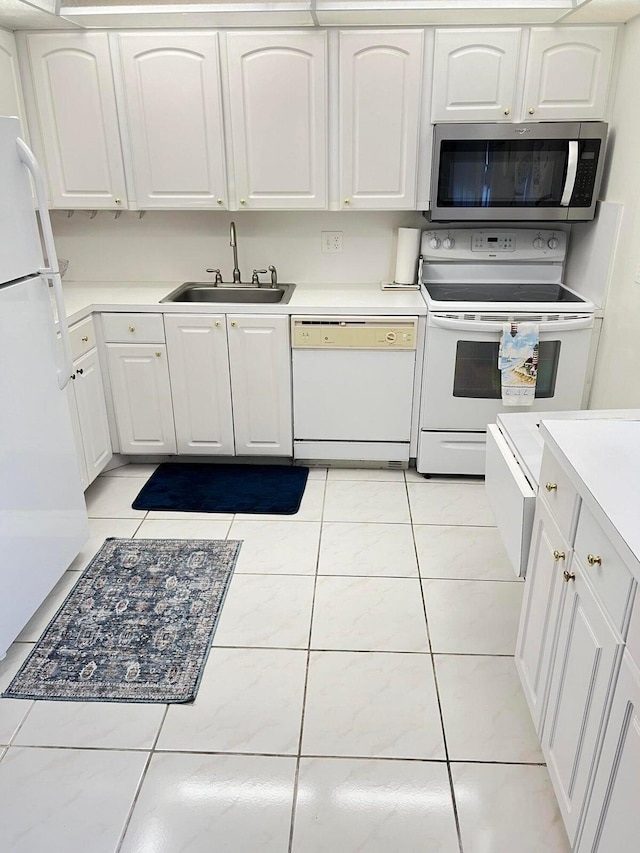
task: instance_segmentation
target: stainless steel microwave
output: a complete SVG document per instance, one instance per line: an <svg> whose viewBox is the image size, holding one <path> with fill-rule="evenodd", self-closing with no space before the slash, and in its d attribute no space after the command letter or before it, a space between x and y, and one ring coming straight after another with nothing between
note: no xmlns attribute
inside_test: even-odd
<svg viewBox="0 0 640 853"><path fill-rule="evenodd" d="M474 220L479 221L583 221L593 219L602 173L608 124L603 122L555 123L492 124L435 124L434 137L430 209L425 215L432 221Z"/></svg>

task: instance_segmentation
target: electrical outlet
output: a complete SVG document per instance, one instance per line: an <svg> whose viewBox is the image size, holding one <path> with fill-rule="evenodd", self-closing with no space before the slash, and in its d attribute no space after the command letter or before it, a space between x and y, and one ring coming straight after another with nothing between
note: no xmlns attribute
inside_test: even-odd
<svg viewBox="0 0 640 853"><path fill-rule="evenodd" d="M343 232L339 231L321 231L322 253L342 253L343 249Z"/></svg>

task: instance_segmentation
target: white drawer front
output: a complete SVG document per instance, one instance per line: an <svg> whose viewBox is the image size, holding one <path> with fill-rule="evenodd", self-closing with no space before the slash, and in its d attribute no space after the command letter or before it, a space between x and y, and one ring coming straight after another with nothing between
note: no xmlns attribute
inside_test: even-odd
<svg viewBox="0 0 640 853"><path fill-rule="evenodd" d="M580 499L575 489L552 453L545 447L542 461L539 484L539 493L545 500L560 531L571 545L574 540L574 536Z"/></svg>
<svg viewBox="0 0 640 853"><path fill-rule="evenodd" d="M165 341L164 323L162 314L148 313L103 313L102 318L105 341L115 343L161 343Z"/></svg>
<svg viewBox="0 0 640 853"><path fill-rule="evenodd" d="M91 316L70 327L69 332L71 343L71 347L73 362L80 358L90 350L96 346L96 339L93 319Z"/></svg>
<svg viewBox="0 0 640 853"><path fill-rule="evenodd" d="M592 588L600 600L604 609L618 629L622 631L625 624L635 582L631 574L611 545L609 540L585 505L581 507L576 533L575 546L576 555Z"/></svg>

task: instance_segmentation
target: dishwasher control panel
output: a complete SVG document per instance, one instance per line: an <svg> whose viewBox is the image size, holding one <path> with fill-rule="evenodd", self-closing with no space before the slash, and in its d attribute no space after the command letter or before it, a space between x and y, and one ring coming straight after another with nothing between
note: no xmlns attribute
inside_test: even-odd
<svg viewBox="0 0 640 853"><path fill-rule="evenodd" d="M320 317L292 317L292 348L414 350L416 346L417 318L356 318L344 319Z"/></svg>

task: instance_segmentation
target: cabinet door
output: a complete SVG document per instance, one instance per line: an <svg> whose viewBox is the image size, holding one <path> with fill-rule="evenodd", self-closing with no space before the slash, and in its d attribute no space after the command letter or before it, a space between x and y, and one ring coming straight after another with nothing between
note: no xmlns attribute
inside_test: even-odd
<svg viewBox="0 0 640 853"><path fill-rule="evenodd" d="M18 116L21 121L23 136L26 132L26 123L24 119L24 108L16 48L15 37L12 33L0 29L0 116Z"/></svg>
<svg viewBox="0 0 640 853"><path fill-rule="evenodd" d="M416 207L416 184L424 35L422 31L397 31L344 32L340 34L340 163L342 207L408 209Z"/></svg>
<svg viewBox="0 0 640 853"><path fill-rule="evenodd" d="M326 32L268 32L232 32L227 35L230 115L232 128L232 147L234 159L237 205L249 209L298 209L325 208L327 204L327 104Z"/></svg>
<svg viewBox="0 0 640 853"><path fill-rule="evenodd" d="M598 766L595 773L595 781L583 830L578 847L578 853L612 853L616 851L630 851L637 848L640 835L640 811L638 807L638 789L640 778L640 671L627 651L624 656L617 682Z"/></svg>
<svg viewBox="0 0 640 853"><path fill-rule="evenodd" d="M549 511L539 497L536 506L523 602L518 633L515 661L536 730L540 735L548 691L551 663L558 623L558 613L563 580L563 572L571 558L569 547L559 532Z"/></svg>
<svg viewBox="0 0 640 853"><path fill-rule="evenodd" d="M614 677L623 646L622 641L597 601L587 582L585 570L574 556L569 570L576 579L564 581L557 644L553 662L548 701L542 733L542 747L570 842L574 842L590 781L593 761L597 752Z"/></svg>
<svg viewBox="0 0 640 853"><path fill-rule="evenodd" d="M218 33L182 33L157 31L151 34L127 33L119 35L132 152L137 204L142 208L225 207L227 202L225 171L218 40Z"/></svg>
<svg viewBox="0 0 640 853"><path fill-rule="evenodd" d="M180 454L234 455L233 425L226 323L224 316L165 315L165 323L176 432L177 449Z"/></svg>
<svg viewBox="0 0 640 853"><path fill-rule="evenodd" d="M576 27L564 28L542 27L532 28L525 79L523 108L525 120L589 120L605 118L617 30L615 27Z"/></svg>
<svg viewBox="0 0 640 853"><path fill-rule="evenodd" d="M107 344L106 349L115 415L120 443L120 452L124 454L176 453L176 445L166 348L164 344L141 344L137 345Z"/></svg>
<svg viewBox="0 0 640 853"><path fill-rule="evenodd" d="M515 92L521 33L520 28L498 29L444 29L436 31L434 62L432 106L432 122L473 121L512 121L515 117Z"/></svg>
<svg viewBox="0 0 640 853"><path fill-rule="evenodd" d="M80 478L83 490L86 490L89 485L89 479L85 460L81 426L79 418L75 388L75 382L71 381L67 385L64 392L66 396L71 419L72 429Z"/></svg>
<svg viewBox="0 0 640 853"><path fill-rule="evenodd" d="M52 34L29 34L27 38L34 92L42 138L52 207L105 209L126 207L126 194L112 71L107 33L56 33Z"/></svg>
<svg viewBox="0 0 640 853"><path fill-rule="evenodd" d="M112 456L112 452L103 384L97 352L95 347L74 363L74 373L76 377L74 385L88 484L92 482L104 468Z"/></svg>
<svg viewBox="0 0 640 853"><path fill-rule="evenodd" d="M291 364L289 342L289 325L287 317L261 317L229 315L229 350L231 375L236 455L261 455L292 456Z"/></svg>

